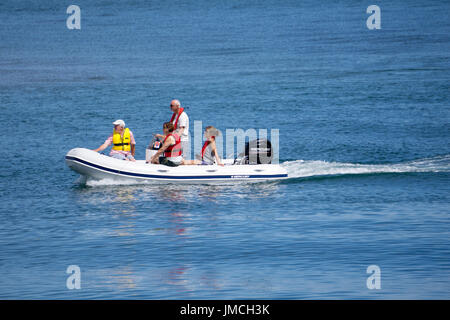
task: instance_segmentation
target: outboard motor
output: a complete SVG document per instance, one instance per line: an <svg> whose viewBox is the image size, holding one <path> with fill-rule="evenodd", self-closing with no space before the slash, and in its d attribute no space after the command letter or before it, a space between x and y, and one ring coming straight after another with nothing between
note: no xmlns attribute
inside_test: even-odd
<svg viewBox="0 0 450 320"><path fill-rule="evenodd" d="M151 159L162 146L163 143L162 142L160 138L154 137L151 141L146 150L146 160L148 163Z"/></svg>
<svg viewBox="0 0 450 320"><path fill-rule="evenodd" d="M264 139L258 139L247 142L245 146L244 157L244 164L270 164L273 156L271 143L270 140Z"/></svg>

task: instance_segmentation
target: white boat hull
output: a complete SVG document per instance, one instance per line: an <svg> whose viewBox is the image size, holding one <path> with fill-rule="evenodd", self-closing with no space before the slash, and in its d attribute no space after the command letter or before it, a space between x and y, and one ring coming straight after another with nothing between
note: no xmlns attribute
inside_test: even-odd
<svg viewBox="0 0 450 320"><path fill-rule="evenodd" d="M146 181L159 182L194 183L224 182L227 181L250 181L273 180L284 179L288 177L287 172L283 167L275 164L247 165L232 165L233 160L224 160L225 166L209 165L196 165L171 167L162 165L148 164L143 160L139 160L135 162L126 161L112 158L84 148L76 148L69 151L65 158L68 167L88 179L95 180L100 180L107 179L129 183Z"/></svg>

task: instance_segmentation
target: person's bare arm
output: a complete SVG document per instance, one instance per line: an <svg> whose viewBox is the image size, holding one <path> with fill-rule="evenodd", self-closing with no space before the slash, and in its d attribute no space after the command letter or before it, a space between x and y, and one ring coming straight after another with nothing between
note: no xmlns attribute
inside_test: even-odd
<svg viewBox="0 0 450 320"><path fill-rule="evenodd" d="M131 144L131 153L134 158L135 155L135 144Z"/></svg>
<svg viewBox="0 0 450 320"><path fill-rule="evenodd" d="M164 143L163 145L151 159L151 161L153 164L155 160L158 159L161 154L171 145L175 143L175 140L171 135Z"/></svg>
<svg viewBox="0 0 450 320"><path fill-rule="evenodd" d="M105 143L101 145L101 146L94 150L92 151L99 152L100 152L106 149L109 145L109 144L105 142Z"/></svg>
<svg viewBox="0 0 450 320"><path fill-rule="evenodd" d="M224 166L224 164L222 164L219 156L217 150L215 141L212 141L211 144L211 149L214 153L217 165Z"/></svg>

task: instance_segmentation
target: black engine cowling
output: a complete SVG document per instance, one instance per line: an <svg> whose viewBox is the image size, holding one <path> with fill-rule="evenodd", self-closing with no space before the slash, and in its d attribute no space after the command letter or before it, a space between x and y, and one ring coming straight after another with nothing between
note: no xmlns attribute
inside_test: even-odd
<svg viewBox="0 0 450 320"><path fill-rule="evenodd" d="M270 164L273 157L272 148L270 140L264 139L256 139L246 143L244 153L246 160L245 162L248 164Z"/></svg>

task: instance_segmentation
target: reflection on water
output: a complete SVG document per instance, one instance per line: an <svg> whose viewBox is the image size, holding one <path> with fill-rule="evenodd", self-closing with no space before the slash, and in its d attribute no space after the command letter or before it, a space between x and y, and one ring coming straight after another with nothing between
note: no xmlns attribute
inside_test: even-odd
<svg viewBox="0 0 450 320"><path fill-rule="evenodd" d="M83 238L101 246L94 251L105 251L104 255L112 257L104 263L111 268L94 271L91 283L103 288L125 292L144 290L148 287L159 288L159 296L164 297L167 290L167 298L178 296L189 298L195 292L213 292L225 289L221 279L221 261L216 261L214 257L221 254L221 248L216 246L229 237L230 230L222 228L223 222L242 224L247 218L247 213L229 215L229 207L234 205L239 206L242 201L258 201L278 196L280 185L276 183L266 183L211 185L124 185L87 187L77 186L73 188L71 194L80 211L79 217L81 221L78 232ZM196 261L198 254L209 257L199 266ZM198 246L205 247L205 252L198 252ZM253 216L253 222L258 220Z"/></svg>
<svg viewBox="0 0 450 320"><path fill-rule="evenodd" d="M128 203L129 203L136 199L135 198L133 194L130 190L124 189L120 189L120 188L114 190L115 196L117 202Z"/></svg>
<svg viewBox="0 0 450 320"><path fill-rule="evenodd" d="M175 234L179 236L200 236L195 233L196 228L204 223L216 225L219 217L217 213L225 211L227 207L242 199L251 201L278 196L280 187L278 182L267 183L212 185L128 185L85 187L77 186L73 188L72 197L80 209L80 214L86 219L96 221L96 225L78 231L89 237L98 237L102 235L129 237L138 235L142 237L149 237L167 234ZM204 231L211 236L211 230Z"/></svg>
<svg viewBox="0 0 450 320"><path fill-rule="evenodd" d="M169 269L166 274L166 278L162 282L168 285L175 286L178 294L190 296L195 292L203 290L208 291L217 291L223 288L219 283L220 275L215 268L209 268L200 270L184 266L180 266Z"/></svg>
<svg viewBox="0 0 450 320"><path fill-rule="evenodd" d="M111 290L116 291L135 289L142 278L136 274L130 266L125 266L114 269L102 269L98 270L91 275L88 279L90 285L96 286Z"/></svg>
<svg viewBox="0 0 450 320"><path fill-rule="evenodd" d="M191 232L192 228L184 226L186 222L186 219L188 219L189 214L184 214L180 212L173 212L175 213L170 213L170 217L172 217L168 220L173 224L173 231L174 229L176 235L183 236L188 236L190 230Z"/></svg>
<svg viewBox="0 0 450 320"><path fill-rule="evenodd" d="M175 267L177 268L170 269L167 274L167 277L165 281L168 284L181 286L185 286L188 284L188 280L186 278L186 272L190 269L186 267ZM182 291L189 291L187 287Z"/></svg>
<svg viewBox="0 0 450 320"><path fill-rule="evenodd" d="M130 266L104 269L100 269L93 271L86 271L85 277L83 281L85 285L84 289L94 289L103 290L104 294L109 295L111 291L122 294L133 292L132 296L139 296L140 293L152 288L153 293L165 298L172 299L179 297L190 298L194 297L196 292L205 292L214 293L224 288L220 281L221 275L216 268L212 268L203 269L193 268L187 265L180 264L170 267L157 268L153 265L143 266L139 268L134 268Z"/></svg>
<svg viewBox="0 0 450 320"><path fill-rule="evenodd" d="M131 185L101 186L89 187L82 185L77 185L73 188L78 196L77 200L85 202L88 201L92 203L99 202L119 202L128 203L136 200L143 201L152 201L156 199L160 201L169 201L175 203L183 203L197 201L208 201L215 202L225 197L231 197L257 199L266 197L278 192L280 187L280 182L269 182L249 183L237 182L233 184L212 184L208 185L204 184L157 184Z"/></svg>

